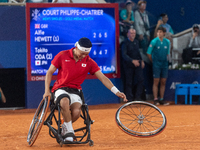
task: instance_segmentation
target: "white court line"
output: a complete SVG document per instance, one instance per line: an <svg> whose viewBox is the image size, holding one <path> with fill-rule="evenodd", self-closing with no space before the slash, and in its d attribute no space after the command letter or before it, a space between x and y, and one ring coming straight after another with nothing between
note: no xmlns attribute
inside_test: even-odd
<svg viewBox="0 0 200 150"><path fill-rule="evenodd" d="M191 125L186 125L174 126L172 127L189 127L196 126L200 126L200 124L195 124Z"/></svg>

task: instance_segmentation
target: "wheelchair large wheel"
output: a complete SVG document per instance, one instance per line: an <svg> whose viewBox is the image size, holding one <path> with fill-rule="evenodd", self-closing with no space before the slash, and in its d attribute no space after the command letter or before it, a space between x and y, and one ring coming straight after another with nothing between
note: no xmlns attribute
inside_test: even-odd
<svg viewBox="0 0 200 150"><path fill-rule="evenodd" d="M148 137L156 135L162 132L166 126L167 121L165 116L163 112L157 107L154 105L150 103L139 101L132 101L134 102L130 102L123 105L117 110L116 115L116 122L120 129L126 133L137 137Z"/></svg>
<svg viewBox="0 0 200 150"><path fill-rule="evenodd" d="M37 138L44 122L47 112L50 101L50 97L48 98L46 98L41 101L36 111L31 124L29 130L27 138L27 143L28 141L29 146L32 146Z"/></svg>

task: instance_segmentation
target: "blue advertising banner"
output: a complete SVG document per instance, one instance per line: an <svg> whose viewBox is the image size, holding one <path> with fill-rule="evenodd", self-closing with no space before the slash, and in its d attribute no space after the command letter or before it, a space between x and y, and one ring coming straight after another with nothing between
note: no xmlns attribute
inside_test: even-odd
<svg viewBox="0 0 200 150"><path fill-rule="evenodd" d="M174 101L175 99L175 92L176 84L199 84L200 82L200 70L169 70L169 74L167 75L169 75L167 80L165 92L164 99L168 101ZM184 101L184 98L183 99Z"/></svg>

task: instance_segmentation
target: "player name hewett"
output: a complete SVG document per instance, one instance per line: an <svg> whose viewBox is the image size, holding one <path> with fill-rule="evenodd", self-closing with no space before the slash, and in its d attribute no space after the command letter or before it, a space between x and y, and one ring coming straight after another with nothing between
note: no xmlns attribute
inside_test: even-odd
<svg viewBox="0 0 200 150"><path fill-rule="evenodd" d="M36 36L35 38L35 42L52 42L52 36Z"/></svg>
<svg viewBox="0 0 200 150"><path fill-rule="evenodd" d="M59 36L57 35L53 35L55 36L35 36L34 40L36 41L34 42L53 42L51 41L55 42L59 42Z"/></svg>

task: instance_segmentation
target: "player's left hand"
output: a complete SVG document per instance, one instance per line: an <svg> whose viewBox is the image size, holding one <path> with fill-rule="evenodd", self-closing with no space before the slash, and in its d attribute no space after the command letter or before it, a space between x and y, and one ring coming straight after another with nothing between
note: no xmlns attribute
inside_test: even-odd
<svg viewBox="0 0 200 150"><path fill-rule="evenodd" d="M125 102L129 101L126 99L126 95L125 94L121 92L117 92L116 95L121 98L123 98L123 101Z"/></svg>
<svg viewBox="0 0 200 150"><path fill-rule="evenodd" d="M145 66L145 64L143 60L142 63L142 70Z"/></svg>

